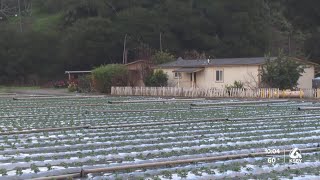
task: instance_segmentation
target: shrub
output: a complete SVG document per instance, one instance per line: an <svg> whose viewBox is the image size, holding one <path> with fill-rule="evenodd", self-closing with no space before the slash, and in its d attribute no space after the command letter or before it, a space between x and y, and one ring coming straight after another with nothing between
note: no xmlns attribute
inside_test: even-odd
<svg viewBox="0 0 320 180"><path fill-rule="evenodd" d="M107 65L101 66L93 70L92 73L94 81L94 87L98 92L105 93L110 93L111 89L111 86L123 86L127 85L127 76L128 72L126 66L118 64L109 64L111 65Z"/></svg>
<svg viewBox="0 0 320 180"><path fill-rule="evenodd" d="M86 75L84 76L80 76L78 80L78 92L82 93L86 93L91 92L92 88L91 83L92 85L91 81L92 83L92 76L90 75Z"/></svg>
<svg viewBox="0 0 320 180"><path fill-rule="evenodd" d="M231 90L233 88L240 88L240 89L244 88L244 84L240 81L234 81L234 84L232 85L227 85L224 87L228 90Z"/></svg>
<svg viewBox="0 0 320 180"><path fill-rule="evenodd" d="M68 89L69 92L73 92L77 91L77 84L73 82L71 82L70 84L69 82Z"/></svg>
<svg viewBox="0 0 320 180"><path fill-rule="evenodd" d="M146 86L155 87L162 87L167 86L168 82L168 78L167 74L165 74L162 70L158 70L154 72L148 76L147 77L145 80L145 84Z"/></svg>
<svg viewBox="0 0 320 180"><path fill-rule="evenodd" d="M69 92L74 92L78 90L78 80L76 79L71 79L73 80L69 80L68 83L68 87L67 87Z"/></svg>

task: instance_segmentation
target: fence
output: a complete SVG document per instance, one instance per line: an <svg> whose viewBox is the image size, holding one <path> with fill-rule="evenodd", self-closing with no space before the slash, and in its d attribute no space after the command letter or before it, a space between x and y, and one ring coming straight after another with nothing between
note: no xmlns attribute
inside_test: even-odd
<svg viewBox="0 0 320 180"><path fill-rule="evenodd" d="M218 89L210 88L212 89L189 88L167 87L111 87L111 95L126 96L146 96L169 97L211 97L216 98L221 97L221 98L225 97L234 98L279 98L280 93L279 89L275 88L246 89L235 88L229 89Z"/></svg>
<svg viewBox="0 0 320 180"><path fill-rule="evenodd" d="M301 93L301 98L320 98L320 89L301 89L299 90Z"/></svg>

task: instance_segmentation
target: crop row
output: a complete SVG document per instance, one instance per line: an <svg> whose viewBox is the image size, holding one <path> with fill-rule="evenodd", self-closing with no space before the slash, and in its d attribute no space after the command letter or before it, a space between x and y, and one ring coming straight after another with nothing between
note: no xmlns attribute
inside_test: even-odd
<svg viewBox="0 0 320 180"><path fill-rule="evenodd" d="M272 132L278 129L287 132L300 131L306 129L316 130L318 126L318 119L312 119L308 120L291 120L290 125L295 128L291 128L288 126L286 121L273 121L268 123L271 125L263 125L263 121L261 125L256 126L254 125L248 126L248 121L244 122L238 122L232 123L228 122L224 123L220 122L195 123L166 126L149 127L148 129L141 128L137 127L129 128L118 128L114 130L106 132L104 129L100 129L92 130L88 129L67 131L62 131L41 133L37 133L18 135L12 135L4 136L0 137L0 142L4 142L7 141L11 143L25 141L29 143L33 142L32 140L38 141L47 140L58 140L78 138L89 138L95 137L99 138L104 137L114 138L114 137L118 138L124 136L124 140L131 136L131 140L132 139L144 137L144 136L149 137L161 135L166 134L180 136L186 133L195 133L199 134L207 132L214 132L219 134L223 133L226 135L237 135L249 133L255 133L262 132L260 133Z"/></svg>
<svg viewBox="0 0 320 180"><path fill-rule="evenodd" d="M202 113L202 115L198 115L198 113L193 113L193 115L188 116L188 114L192 114L192 112L187 113L183 112L179 112L180 114L169 116L163 116L159 115L155 116L151 114L144 116L120 117L114 118L108 115L100 115L100 117L94 116L89 116L80 114L78 115L59 115L48 117L36 118L32 118L10 119L9 121L3 120L0 124L0 131L7 131L27 129L35 129L47 127L59 127L88 124L95 126L96 125L105 125L115 123L119 124L120 123L130 123L137 122L135 123L152 122L157 122L163 120L170 120L181 119L185 120L190 119L197 119L203 117L203 118L214 117L227 117L222 115L218 116L211 116L206 113ZM279 114L268 114L277 116ZM310 116L312 114L308 113L310 114L305 114ZM232 115L228 117L233 117ZM262 120L264 118L261 116Z"/></svg>
<svg viewBox="0 0 320 180"><path fill-rule="evenodd" d="M25 154L25 158L20 160L26 161L26 163L3 163L0 167L13 168L18 165L20 166L24 164L28 166L28 161L32 160L26 153L42 152L35 157L33 156L33 160L37 159L40 161L32 161L35 163L41 163L49 157L51 163L57 164L68 161L76 162L78 161L89 160L95 157L100 157L108 158L107 161L117 161L117 158L135 161L135 159L147 159L172 158L172 156L181 157L185 155L197 155L209 153L214 154L223 154L223 152L230 151L237 149L239 152L244 149L250 149L250 154L254 148L256 153L258 148L267 148L283 146L290 147L294 146L307 147L315 147L319 144L316 143L320 136L310 136L312 137L301 138L271 139L267 139L259 141L250 141L238 142L231 144L204 144L185 142L181 142L174 144L170 143L148 144L134 146L130 145L119 147L113 147L101 145L99 146L93 144L86 146L88 151L84 151L83 147L77 145L75 150L74 147L64 147L63 149L55 148L48 148L28 149L28 151L4 152L7 154L17 154L17 152ZM54 151L55 155L49 154ZM11 160L16 161L13 156ZM45 154L45 152L49 153ZM70 152L72 153L65 153Z"/></svg>
<svg viewBox="0 0 320 180"><path fill-rule="evenodd" d="M138 144L141 144L147 142L159 142L157 143L166 142L171 142L172 140L177 141L190 141L196 139L200 141L201 139L207 140L209 139L211 143L222 142L232 142L244 140L258 140L264 138L276 138L274 139L298 136L304 137L307 136L311 136L317 134L320 130L304 131L288 133L277 133L273 132L268 134L269 133L260 134L254 133L254 135L250 136L250 132L247 133L246 136L235 137L231 135L225 134L217 133L211 130L207 130L207 133L192 133L192 131L186 132L189 135L184 137L182 133L180 136L173 136L165 133L165 136L157 135L158 138L152 138L148 135L147 138L138 140L136 136L130 137L119 137L115 138L105 137L101 136L93 138L80 137L69 139L55 139L51 138L45 141L40 139L36 140L28 139L22 143L20 139L17 139L15 142L11 141L3 141L2 149L11 148L15 149L16 148L26 148L43 147L47 147L61 145L78 145L92 143L108 143L113 145L120 144L127 144L132 141Z"/></svg>

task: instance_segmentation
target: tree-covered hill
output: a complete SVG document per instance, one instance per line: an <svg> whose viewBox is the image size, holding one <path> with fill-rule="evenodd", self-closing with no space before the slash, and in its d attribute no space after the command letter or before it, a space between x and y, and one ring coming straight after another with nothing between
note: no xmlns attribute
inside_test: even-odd
<svg viewBox="0 0 320 180"><path fill-rule="evenodd" d="M101 64L122 63L124 41L125 36L128 61L139 59L149 59L152 54L161 49L165 50L177 56L183 56L187 52L195 50L209 57L245 57L262 56L268 52L275 53L281 47L288 55L303 57L320 63L320 1L315 0L210 0L74 0L0 0L0 83L29 83L56 77L56 73L63 75L63 70L86 70Z"/></svg>

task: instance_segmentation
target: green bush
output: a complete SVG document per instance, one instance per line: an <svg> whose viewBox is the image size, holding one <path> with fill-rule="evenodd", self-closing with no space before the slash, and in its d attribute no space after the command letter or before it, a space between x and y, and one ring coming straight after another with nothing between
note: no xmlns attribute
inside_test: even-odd
<svg viewBox="0 0 320 180"><path fill-rule="evenodd" d="M167 86L168 82L168 78L167 74L165 74L162 70L158 70L154 72L148 76L147 77L145 80L145 85L151 87L162 87Z"/></svg>
<svg viewBox="0 0 320 180"><path fill-rule="evenodd" d="M77 90L77 84L73 82L71 82L68 86L68 91L71 92L76 92Z"/></svg>
<svg viewBox="0 0 320 180"><path fill-rule="evenodd" d="M233 88L240 88L240 89L244 88L244 84L240 81L234 81L234 84L232 85L227 85L224 87L228 90L231 90Z"/></svg>
<svg viewBox="0 0 320 180"><path fill-rule="evenodd" d="M92 76L90 75L86 75L84 76L80 76L78 79L78 92L81 93L87 93L91 92L92 88L91 84L92 85L91 81L92 83Z"/></svg>
<svg viewBox="0 0 320 180"><path fill-rule="evenodd" d="M110 93L112 85L113 86L123 86L127 85L127 81L128 71L126 67L126 66L119 64L111 64L107 65L101 66L93 70L92 72L94 83L93 83L95 88L98 92L105 93Z"/></svg>

